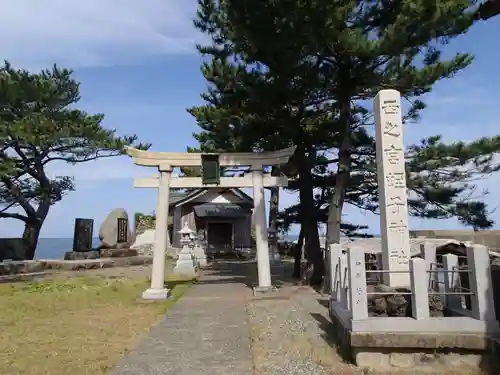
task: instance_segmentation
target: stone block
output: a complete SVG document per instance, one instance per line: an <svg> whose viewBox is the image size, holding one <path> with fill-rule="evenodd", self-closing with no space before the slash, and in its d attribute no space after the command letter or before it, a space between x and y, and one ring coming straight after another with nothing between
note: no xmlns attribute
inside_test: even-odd
<svg viewBox="0 0 500 375"><path fill-rule="evenodd" d="M82 252L78 252L74 251L66 252L64 256L64 260L82 260L93 259L97 259L101 256L100 255L99 251L93 250L92 251Z"/></svg>
<svg viewBox="0 0 500 375"><path fill-rule="evenodd" d="M390 354L389 355L389 363L391 367L406 368L410 368L415 365L414 357L413 354L407 353L401 353L395 352Z"/></svg>
<svg viewBox="0 0 500 375"><path fill-rule="evenodd" d="M7 260L20 261L25 259L24 255L23 238L0 238L0 261Z"/></svg>
<svg viewBox="0 0 500 375"><path fill-rule="evenodd" d="M136 249L132 249L128 248L129 249L102 249L100 252L100 257L103 258L111 258L138 256L138 252Z"/></svg>
<svg viewBox="0 0 500 375"><path fill-rule="evenodd" d="M11 275L29 273L41 272L45 269L42 263L36 260L25 260L23 261L6 261L0 262L0 275Z"/></svg>

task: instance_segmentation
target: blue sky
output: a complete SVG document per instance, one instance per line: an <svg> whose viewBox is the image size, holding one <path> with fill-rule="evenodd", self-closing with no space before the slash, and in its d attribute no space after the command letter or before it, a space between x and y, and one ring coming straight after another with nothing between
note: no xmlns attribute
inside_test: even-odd
<svg viewBox="0 0 500 375"><path fill-rule="evenodd" d="M75 77L82 82L80 107L91 113L105 113L104 125L123 134L136 133L142 141L151 142L153 151L184 151L187 145L195 145L192 135L197 129L194 119L186 112L186 108L202 103L199 95L207 88L200 71L200 58L193 45L204 38L193 27L191 22L196 8L196 0L150 0L143 2L132 0L88 0L84 2L53 0L38 2L26 0L0 0L0 35L10 35L0 41L1 58L11 61L15 66L35 70L56 64L75 69ZM465 50L477 56L474 64L453 79L438 84L433 93L426 98L428 106L420 123L405 126L405 143L413 143L425 136L441 133L447 141L468 140L499 133L497 114L498 88L500 84L498 69L499 50L492 47L496 36L500 35L500 17L476 25L468 34L457 39L447 49L447 54ZM54 175L73 175L78 189L53 207L42 231L42 237L71 237L75 217L95 218L95 232L109 211L118 207L124 207L131 215L135 212L150 212L155 209L156 193L153 189L133 189L133 177L146 177L155 174L155 170L134 166L130 159L122 157L73 166L60 164L52 166L50 173ZM373 214L347 209L344 217L351 222L369 225L372 232L379 233L379 218ZM478 189L488 189L491 193L485 198L492 210L498 206L500 175L494 175L478 183ZM442 221L425 221L411 219L411 228L458 228L459 224L454 220ZM22 232L22 223L12 220L1 219L0 236L19 236ZM284 193L281 198L283 207L296 202L296 195ZM493 218L500 224L500 211L494 211Z"/></svg>

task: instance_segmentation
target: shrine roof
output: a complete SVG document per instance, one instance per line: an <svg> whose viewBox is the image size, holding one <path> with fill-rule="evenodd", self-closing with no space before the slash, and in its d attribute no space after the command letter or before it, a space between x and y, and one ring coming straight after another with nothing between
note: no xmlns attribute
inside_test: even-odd
<svg viewBox="0 0 500 375"><path fill-rule="evenodd" d="M170 192L169 206L175 206L184 204L191 200L204 194L210 190L214 190L211 188L209 189L195 189L189 192ZM235 188L220 188L221 194L224 192L230 192L237 196L239 196L253 205L253 198L246 194L241 189Z"/></svg>
<svg viewBox="0 0 500 375"><path fill-rule="evenodd" d="M206 203L204 204L198 205L193 208L196 216L203 218L237 218L244 217L248 215L248 210L236 204L220 203Z"/></svg>

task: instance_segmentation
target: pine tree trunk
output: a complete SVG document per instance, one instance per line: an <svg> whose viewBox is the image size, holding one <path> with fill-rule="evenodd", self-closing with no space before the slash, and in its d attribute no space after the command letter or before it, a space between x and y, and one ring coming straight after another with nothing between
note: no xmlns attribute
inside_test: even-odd
<svg viewBox="0 0 500 375"><path fill-rule="evenodd" d="M342 131L341 137L341 142L339 146L339 159L337 173L336 183L332 197L329 205L328 214L327 235L325 245L325 251L329 251L327 247L331 244L340 243L342 214L347 187L350 179L351 165L351 158L350 151L352 144L350 133L350 128L351 124L350 117L350 100L346 100L343 104L340 115L342 121L344 125ZM330 255L324 257L323 263L326 274L322 287L322 292L328 293L332 280L330 280L330 268L331 266Z"/></svg>
<svg viewBox="0 0 500 375"><path fill-rule="evenodd" d="M352 144L350 133L350 100L346 100L341 109L341 117L344 124L341 135L342 139L339 148L339 161L338 165L336 183L332 197L329 205L328 216L327 235L326 246L335 243L340 243L342 213L344 201L348 184L350 179L351 165L351 158L350 151Z"/></svg>
<svg viewBox="0 0 500 375"><path fill-rule="evenodd" d="M298 241L294 249L294 268L292 276L293 278L300 279L301 277L301 272L302 250L304 242L304 231L301 225L300 233L299 234Z"/></svg>
<svg viewBox="0 0 500 375"><path fill-rule="evenodd" d="M47 194L41 198L36 212L31 215L28 215L29 219L27 223L26 221L25 228L23 234L23 240L24 254L25 258L30 260L34 259L37 246L42 226L48 214L51 205L50 194ZM44 181L48 181L46 177Z"/></svg>
<svg viewBox="0 0 500 375"><path fill-rule="evenodd" d="M34 259L36 249L40 233L41 227L38 222L34 222L26 223L23 235L24 258L28 260Z"/></svg>
<svg viewBox="0 0 500 375"><path fill-rule="evenodd" d="M316 216L314 201L313 181L312 176L310 158L302 153L299 165L299 192L301 212L301 223L304 231L305 243L305 247L307 255L308 264L313 266L313 272L309 283L314 286L319 286L322 281L324 270L324 266L322 254L320 246Z"/></svg>

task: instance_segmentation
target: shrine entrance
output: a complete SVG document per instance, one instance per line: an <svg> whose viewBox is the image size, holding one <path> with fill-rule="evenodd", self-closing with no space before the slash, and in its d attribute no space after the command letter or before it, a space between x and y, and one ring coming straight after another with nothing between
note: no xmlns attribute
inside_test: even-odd
<svg viewBox="0 0 500 375"><path fill-rule="evenodd" d="M232 252L234 247L233 243L234 235L234 227L233 223L229 222L207 222L207 252L212 253L225 253Z"/></svg>
<svg viewBox="0 0 500 375"><path fill-rule="evenodd" d="M288 183L287 177L276 177L264 173L264 167L286 164L295 151L295 147L274 151L258 153L229 153L211 154L179 152L154 152L144 151L128 147L127 154L132 157L135 164L148 167L157 167L160 176L149 178L139 178L134 180L134 186L142 188L158 188L158 202L156 212L155 247L153 257L151 285L141 296L145 299L167 299L170 291L164 287L166 251L168 244L167 235L170 188L253 188L254 202L253 220L255 228L257 251L258 280L259 288L271 288L271 276L268 237L264 191L264 187L286 187ZM234 236L234 227L224 226L219 222L215 229L212 239L212 245L219 244L227 246L231 235L231 246ZM202 177L185 177L171 176L174 167L201 167ZM221 177L221 167L249 167L250 173L239 177ZM208 225L216 223L211 221Z"/></svg>

